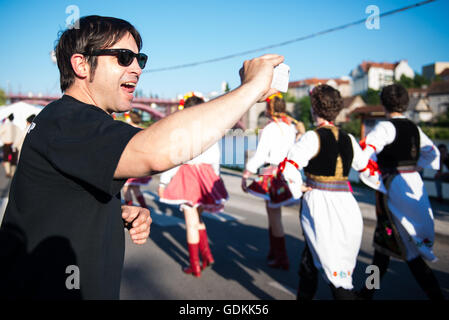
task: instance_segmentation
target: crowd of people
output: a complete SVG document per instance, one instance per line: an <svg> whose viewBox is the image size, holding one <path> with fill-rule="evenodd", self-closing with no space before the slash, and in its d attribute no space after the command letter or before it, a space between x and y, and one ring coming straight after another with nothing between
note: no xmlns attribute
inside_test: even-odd
<svg viewBox="0 0 449 320"><path fill-rule="evenodd" d="M360 172L379 173L386 191L376 191L376 211L378 219L374 239L375 252L373 263L385 275L391 255L405 260L420 286L430 299L443 299L438 282L425 261L434 261L434 224L431 206L419 172L423 168L440 169L440 152L422 130L404 116L409 97L406 90L398 83L385 87L380 95L388 119L378 123L361 143L333 123L344 104L339 91L327 85L316 86L310 93L312 117L316 128L306 132L303 125L288 115L282 95L270 87L274 68L285 60L281 55L267 55L245 61L240 71L241 85L227 94L209 101L192 92L181 101L179 110L147 128L142 128L140 115L131 111L129 124L113 119L112 114L130 111L135 88L148 57L140 51L143 43L139 33L129 22L114 18L88 16L80 19L78 28L68 29L61 34L55 50L61 77L62 98L50 104L33 120L33 130L26 135L22 147L15 147L10 135L1 133L6 159L12 159L15 148L22 151L11 186L8 203L0 231L0 297L54 299L118 299L124 255L124 226L135 244L144 244L149 237L152 219L140 187L150 182L153 175L161 173L158 195L161 202L180 205L186 224L186 239L190 263L183 271L196 277L215 261L209 246L207 230L202 212L221 212L229 196L219 171L220 155L218 140L257 102L266 102L266 115L269 121L262 131L256 153L247 162L242 177L241 189L265 200L269 246L267 261L269 267L288 270L290 266L282 220L282 204L300 203L300 222L306 240L299 268L298 300L312 300L316 292L319 273L323 276L336 299L372 299L373 289L354 290L353 275L362 239L363 223L361 212L348 179L350 168ZM80 270L80 290L66 290L66 268L75 264ZM302 185L288 194L291 199L279 199L291 185L288 180L299 179ZM186 139L172 140L167 133L183 127ZM199 148L194 147L197 122L203 129ZM302 169L305 179L300 175L288 176L286 166L294 166L296 174ZM258 173L258 178L248 185L248 178ZM9 117L1 128L11 128ZM133 206L133 193L140 206Z"/></svg>

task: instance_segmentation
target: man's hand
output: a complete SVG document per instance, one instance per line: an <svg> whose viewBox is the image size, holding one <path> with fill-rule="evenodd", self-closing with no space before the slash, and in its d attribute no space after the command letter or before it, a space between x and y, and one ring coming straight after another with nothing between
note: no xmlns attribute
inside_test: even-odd
<svg viewBox="0 0 449 320"><path fill-rule="evenodd" d="M240 75L242 85L249 84L254 85L262 93L259 97L258 102L263 102L268 97L278 91L275 89L271 88L274 67L275 67L284 61L284 57L279 55L273 54L267 54L260 57L249 60L244 61L243 67L241 68L239 73Z"/></svg>
<svg viewBox="0 0 449 320"><path fill-rule="evenodd" d="M150 212L148 209L139 207L133 206L122 205L122 217L125 223L125 227L128 227L132 239L134 243L139 245L144 244L147 240L149 236L150 232L150 227L152 220L150 216Z"/></svg>

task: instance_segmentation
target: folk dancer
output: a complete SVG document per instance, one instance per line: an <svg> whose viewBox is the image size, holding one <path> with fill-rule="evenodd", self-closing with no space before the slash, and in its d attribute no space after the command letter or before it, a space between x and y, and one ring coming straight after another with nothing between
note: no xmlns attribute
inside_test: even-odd
<svg viewBox="0 0 449 320"><path fill-rule="evenodd" d="M269 182L276 174L277 168L279 164L286 156L288 151L293 145L297 136L294 120L286 114L286 104L281 93L277 93L267 98L266 109L266 115L270 120L268 124L263 128L255 155L248 160L242 178L242 187L243 191L264 199L268 218L269 248L269 252L267 256L268 266L275 268L289 269L289 262L285 242L285 236L281 216L281 207L273 204L269 196ZM255 173L264 165L269 165L262 168L257 180L256 180L248 187L246 182L250 175Z"/></svg>
<svg viewBox="0 0 449 320"><path fill-rule="evenodd" d="M439 169L439 152L433 143L422 131L419 127L405 117L404 113L408 107L409 97L405 88L398 84L394 84L384 88L381 93L381 98L388 120L379 122L361 143L367 156L377 154L377 161L387 193L376 192L376 204L377 224L373 242L375 251L372 264L379 267L381 277L386 273L391 256L405 260L418 283L430 299L444 299L438 283L432 271L425 262L424 259L432 262L438 260L433 251L434 239L434 219L429 199L419 172L423 168ZM360 297L367 299L372 299L375 289L364 288L360 291Z"/></svg>
<svg viewBox="0 0 449 320"><path fill-rule="evenodd" d="M182 270L186 273L191 274L196 277L200 277L201 271L215 262L210 249L206 227L201 215L204 210L210 212L215 213L223 211L224 203L228 198L228 194L219 172L220 156L220 151L218 141L203 153L186 163L167 171L162 174L160 180L159 193L160 201L164 203L181 205L181 209L184 213L186 225L186 236L189 254L190 265ZM189 92L180 102L179 109L186 109L193 106L204 103L204 99L200 93ZM199 253L201 255L202 265L200 265Z"/></svg>
<svg viewBox="0 0 449 320"><path fill-rule="evenodd" d="M298 169L304 168L307 186L311 189L303 194L300 212L300 221L306 244L302 255L299 272L298 300L312 300L316 292L318 283L318 271L321 271L323 276L330 287L335 299L356 299L353 289L352 277L361 243L363 227L362 215L358 205L353 195L348 176L351 167L357 170L365 169L366 163L365 158L359 145L353 136L338 128L332 123L343 107L342 99L338 91L327 85L319 85L310 93L312 108L312 117L317 128L306 132L290 150L287 159L295 164Z"/></svg>

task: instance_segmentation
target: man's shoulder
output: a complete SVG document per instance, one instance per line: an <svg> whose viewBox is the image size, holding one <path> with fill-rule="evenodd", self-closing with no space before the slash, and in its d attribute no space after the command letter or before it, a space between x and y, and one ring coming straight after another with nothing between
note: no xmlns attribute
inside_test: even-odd
<svg viewBox="0 0 449 320"><path fill-rule="evenodd" d="M95 106L84 103L68 95L64 95L59 99L54 101L49 104L40 112L39 117L41 119L69 119L76 120L77 118L82 119L89 119L102 118L106 119L110 118L106 112Z"/></svg>
<svg viewBox="0 0 449 320"><path fill-rule="evenodd" d="M84 106L90 106L72 97L67 95L63 95L61 98L52 102L45 107L44 110L53 110L51 111L56 112L60 111L63 112L68 109L74 108L78 108ZM59 107L63 108L65 109L59 109L61 108Z"/></svg>

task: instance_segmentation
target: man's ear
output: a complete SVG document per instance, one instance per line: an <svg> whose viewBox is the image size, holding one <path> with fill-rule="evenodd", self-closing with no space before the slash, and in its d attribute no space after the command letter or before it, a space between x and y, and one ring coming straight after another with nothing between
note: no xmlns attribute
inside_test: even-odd
<svg viewBox="0 0 449 320"><path fill-rule="evenodd" d="M71 64L76 76L82 79L87 78L90 72L90 66L87 62L85 58L82 54L77 53L72 55L71 60Z"/></svg>

